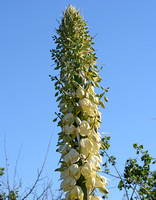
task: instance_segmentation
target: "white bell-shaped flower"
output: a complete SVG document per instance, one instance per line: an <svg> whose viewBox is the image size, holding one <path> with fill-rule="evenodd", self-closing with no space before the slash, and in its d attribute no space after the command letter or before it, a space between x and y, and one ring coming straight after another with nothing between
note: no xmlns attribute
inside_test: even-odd
<svg viewBox="0 0 156 200"><path fill-rule="evenodd" d="M80 168L77 164L73 164L68 168L68 172L69 176L71 176L75 178L77 181L79 179L81 174L80 169Z"/></svg>
<svg viewBox="0 0 156 200"><path fill-rule="evenodd" d="M63 154L64 154L70 151L71 147L71 146L67 141L65 144L60 146L58 150L60 152Z"/></svg>
<svg viewBox="0 0 156 200"><path fill-rule="evenodd" d="M94 175L90 175L92 176L87 177L86 182L85 184L87 188L89 188L93 189L95 186L95 176Z"/></svg>
<svg viewBox="0 0 156 200"><path fill-rule="evenodd" d="M63 177L63 179L68 176L69 176L68 168L62 171L61 172L60 178L62 179Z"/></svg>
<svg viewBox="0 0 156 200"><path fill-rule="evenodd" d="M87 138L83 139L81 139L80 142L80 153L86 156L86 158L91 151L92 153L93 148L93 144L91 140Z"/></svg>
<svg viewBox="0 0 156 200"><path fill-rule="evenodd" d="M85 98L82 99L81 98L79 102L83 110L86 111L90 108L90 103L91 103L89 99Z"/></svg>
<svg viewBox="0 0 156 200"><path fill-rule="evenodd" d="M80 157L78 152L74 149L72 148L63 158L64 162L69 165L70 164L74 163L78 161Z"/></svg>
<svg viewBox="0 0 156 200"><path fill-rule="evenodd" d="M83 200L84 194L81 188L82 187L76 186L70 191L70 195L73 200L78 199L79 200Z"/></svg>
<svg viewBox="0 0 156 200"><path fill-rule="evenodd" d="M93 166L91 167L95 170L99 170L97 171L101 170L101 167L99 162L101 161L100 157L93 154L91 154L87 159L87 161Z"/></svg>
<svg viewBox="0 0 156 200"><path fill-rule="evenodd" d="M79 128L79 134L82 136L89 136L91 133L91 129L89 123L87 121L83 120L82 122L81 120L81 124Z"/></svg>
<svg viewBox="0 0 156 200"><path fill-rule="evenodd" d="M90 173L91 175L93 168L92 170L92 165L88 162L86 162L81 168L81 172L84 177L87 178L89 175L90 177Z"/></svg>
<svg viewBox="0 0 156 200"><path fill-rule="evenodd" d="M63 131L68 135L70 135L71 133L71 135L75 133L76 131L76 129L74 125L70 125L70 127L68 124L63 127Z"/></svg>
<svg viewBox="0 0 156 200"><path fill-rule="evenodd" d="M60 188L64 190L65 192L73 188L76 184L76 180L72 177L65 177L63 181L62 180Z"/></svg>

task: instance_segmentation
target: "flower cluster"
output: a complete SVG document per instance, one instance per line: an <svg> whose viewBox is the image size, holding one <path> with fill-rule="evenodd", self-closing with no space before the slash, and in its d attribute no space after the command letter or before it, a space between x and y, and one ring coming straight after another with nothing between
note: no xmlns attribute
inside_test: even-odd
<svg viewBox="0 0 156 200"><path fill-rule="evenodd" d="M96 65L96 58L92 45L92 39L89 35L84 21L78 11L70 5L64 13L64 17L62 19L62 23L57 31L59 37L54 36L55 43L57 43L56 50L52 50L52 58L57 65L56 70L60 68L60 77L58 80L57 76L52 77L52 80L56 80L55 85L55 89L58 91L55 96L61 95L57 99L59 102L60 113L57 113L57 117L54 121L59 118L58 126L62 127L59 136L58 147L57 151L61 153L61 160L60 158L61 167L56 170L61 172L61 189L66 192L65 197L66 200L101 200L101 197L92 194L97 187L103 194L109 193L106 188L107 183L106 178L97 173L102 170L101 169L100 163L102 163L102 159L99 152L101 145L101 136L98 131L101 121L101 114L99 111L99 105L105 107L101 99L104 95L108 91L101 87L105 91L99 95L94 92L94 88L99 86L98 82L101 82L101 77L99 77Z"/></svg>

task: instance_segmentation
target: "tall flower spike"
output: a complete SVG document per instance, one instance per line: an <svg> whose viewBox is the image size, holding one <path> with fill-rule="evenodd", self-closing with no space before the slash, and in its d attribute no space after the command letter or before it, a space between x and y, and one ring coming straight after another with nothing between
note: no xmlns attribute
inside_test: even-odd
<svg viewBox="0 0 156 200"><path fill-rule="evenodd" d="M101 114L99 111L99 106L105 107L101 99L107 91L102 87L100 88L104 90L102 94L97 94L94 92L94 88L99 87L99 83L102 79L98 74L99 71L96 65L96 55L92 46L93 45L92 38L89 34L85 21L76 9L70 5L63 14L62 20L57 31L58 36L53 36L53 39L57 45L55 49L51 50L52 58L56 65L55 70L59 70L59 76L51 76L51 80L55 80L56 95L60 110L56 117L53 121L60 120L57 125L61 127L61 132L59 133L58 150L61 154L60 162L61 166L55 171L61 171L61 176L62 182L60 188L66 192L65 197L66 200L72 200L77 199L81 200L102 199L98 196L92 196L92 192L97 188L104 193L108 192L105 186L107 183L106 179L98 174L97 172L101 170L100 163L102 160L99 151L101 147L101 136L98 132L99 125L101 122Z"/></svg>

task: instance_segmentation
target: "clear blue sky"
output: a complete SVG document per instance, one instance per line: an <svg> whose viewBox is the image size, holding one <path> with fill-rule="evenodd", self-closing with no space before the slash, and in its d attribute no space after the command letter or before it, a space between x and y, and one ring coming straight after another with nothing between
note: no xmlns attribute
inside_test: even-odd
<svg viewBox="0 0 156 200"><path fill-rule="evenodd" d="M57 19L59 20L63 10L70 4L74 5L82 11L84 18L87 22L92 36L98 33L98 35L94 40L98 61L105 64L101 75L103 79L102 83L104 87L111 87L108 95L109 101L106 105L106 109L102 111L102 123L100 132L111 132L111 153L117 156L119 170L123 169L124 163L127 158L132 155L132 144L136 142L142 144L149 150L150 154L156 157L156 120L146 120L152 118L156 118L156 11L156 0L103 0L99 1L83 0L59 0L55 1L45 0L6 0L0 2L0 96L0 166L4 165L4 134L6 134L7 146L7 150L10 167L10 172L12 173L19 150L22 144L22 149L18 167L18 174L26 185L31 185L35 177L37 169L41 166L51 134L53 134L52 142L46 167L47 172L54 182L53 188L55 189L59 187L58 179L60 174L53 172L57 165L60 155L55 152L56 148L58 128L52 121L54 117L54 112L58 110L55 101L53 84L49 79L48 75L53 73L50 51L54 46L51 36L55 34L54 29L58 27ZM113 189L109 189L110 194L108 199L115 200L121 199L122 194ZM112 178L108 187L114 187Z"/></svg>

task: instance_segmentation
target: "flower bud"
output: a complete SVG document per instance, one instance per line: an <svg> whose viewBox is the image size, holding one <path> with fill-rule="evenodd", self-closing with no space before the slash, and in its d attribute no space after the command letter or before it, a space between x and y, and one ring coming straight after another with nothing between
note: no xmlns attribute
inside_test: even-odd
<svg viewBox="0 0 156 200"><path fill-rule="evenodd" d="M85 93L84 92L82 88L81 90L80 86L76 91L76 96L81 99L83 98Z"/></svg>
<svg viewBox="0 0 156 200"><path fill-rule="evenodd" d="M89 92L92 94L94 94L94 87L92 86L89 87Z"/></svg>

